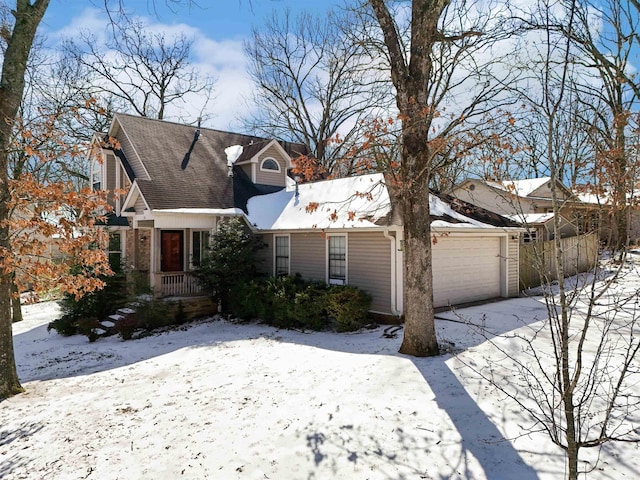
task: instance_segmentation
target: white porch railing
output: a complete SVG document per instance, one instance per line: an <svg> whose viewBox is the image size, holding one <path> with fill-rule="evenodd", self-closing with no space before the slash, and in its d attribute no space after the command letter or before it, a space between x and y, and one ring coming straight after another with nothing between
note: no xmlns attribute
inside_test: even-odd
<svg viewBox="0 0 640 480"><path fill-rule="evenodd" d="M202 295L202 289L195 278L188 272L164 272L155 274L155 288L156 294L162 297L173 296L179 296Z"/></svg>

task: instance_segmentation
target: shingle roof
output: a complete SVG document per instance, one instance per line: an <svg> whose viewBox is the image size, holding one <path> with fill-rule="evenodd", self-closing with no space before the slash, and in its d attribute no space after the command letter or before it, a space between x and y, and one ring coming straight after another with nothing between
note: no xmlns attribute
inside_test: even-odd
<svg viewBox="0 0 640 480"><path fill-rule="evenodd" d="M233 178L228 176L227 160L224 149L233 145L241 145L246 146L260 144L264 145L269 139L205 128L199 128L200 134L196 137L196 127L164 121L118 113L115 118L134 147L149 174L150 179L136 178L140 190L151 209L200 208L235 208Z"/></svg>
<svg viewBox="0 0 640 480"><path fill-rule="evenodd" d="M444 202L455 212L485 224L497 227L521 227L519 223L511 219L470 203L464 201L450 195L435 192L431 190L431 194L436 196ZM451 216L445 215L441 217L450 223L459 223L459 220L452 219ZM433 213L431 215L432 221L441 218Z"/></svg>

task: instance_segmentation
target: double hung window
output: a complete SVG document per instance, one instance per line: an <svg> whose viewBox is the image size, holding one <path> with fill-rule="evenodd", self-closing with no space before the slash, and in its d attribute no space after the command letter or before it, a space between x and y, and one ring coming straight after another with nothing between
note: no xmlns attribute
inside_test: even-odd
<svg viewBox="0 0 640 480"><path fill-rule="evenodd" d="M347 278L346 245L346 236L339 236L331 235L328 240L328 283L342 285L346 284Z"/></svg>

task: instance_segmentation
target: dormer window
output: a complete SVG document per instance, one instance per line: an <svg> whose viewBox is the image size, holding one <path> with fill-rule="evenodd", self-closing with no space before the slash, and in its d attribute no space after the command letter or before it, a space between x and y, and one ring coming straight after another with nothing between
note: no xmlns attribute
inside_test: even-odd
<svg viewBox="0 0 640 480"><path fill-rule="evenodd" d="M280 171L280 167L278 163L275 159L269 157L269 158L264 159L261 164L260 169L263 170L269 171L278 172Z"/></svg>

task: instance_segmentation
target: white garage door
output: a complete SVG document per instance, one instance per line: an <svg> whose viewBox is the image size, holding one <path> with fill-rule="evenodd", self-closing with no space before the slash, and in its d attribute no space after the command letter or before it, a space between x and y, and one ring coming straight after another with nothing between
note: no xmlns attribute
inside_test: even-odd
<svg viewBox="0 0 640 480"><path fill-rule="evenodd" d="M437 237L437 242L433 247L434 304L437 307L499 297L501 292L500 279L501 262L500 257L500 237Z"/></svg>

